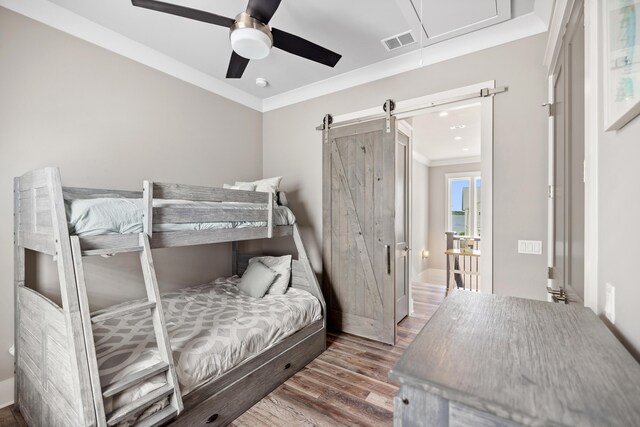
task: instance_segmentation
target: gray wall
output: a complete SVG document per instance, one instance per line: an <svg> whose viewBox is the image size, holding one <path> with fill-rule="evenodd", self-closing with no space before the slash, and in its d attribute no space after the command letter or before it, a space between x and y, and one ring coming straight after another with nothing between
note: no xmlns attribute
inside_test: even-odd
<svg viewBox="0 0 640 427"><path fill-rule="evenodd" d="M419 281L422 274L428 267L428 259L422 259L422 251L429 248L428 241L430 230L430 218L429 214L430 204L430 188L429 167L422 163L414 159L412 165L412 219L412 240L411 244L412 248L412 267L411 278L415 281Z"/></svg>
<svg viewBox="0 0 640 427"><path fill-rule="evenodd" d="M337 115L382 105L385 99L404 100L489 80L496 80L498 85L509 85L509 91L495 97L494 152L494 291L499 294L539 299L546 299L546 256L517 255L517 239L546 240L547 138L547 118L541 104L546 99L546 73L542 63L547 35L541 34L373 82L265 113L263 119L264 175L286 175L283 187L291 193L291 204L298 217L314 268L321 271L322 197L322 158L321 135L315 130L326 113Z"/></svg>
<svg viewBox="0 0 640 427"><path fill-rule="evenodd" d="M13 376L13 362L7 351L13 340L13 257L12 178L33 169L45 166L59 166L64 185L126 189L141 189L143 179L217 186L236 179L249 180L262 177L262 114L21 16L0 7L0 198L3 208L0 212L0 299L4 302L0 314L0 381ZM230 272L230 255L227 244L211 248L203 247L153 251L162 289L204 282ZM91 261L87 269L91 297L98 303L106 303L134 292L130 282L139 280L139 270L132 258ZM37 277L44 292L52 292L58 278L51 274L51 260L33 261L29 271L30 283ZM108 268L110 263L119 263L119 269Z"/></svg>
<svg viewBox="0 0 640 427"><path fill-rule="evenodd" d="M618 132L599 132L598 183L599 192L598 209L598 262L599 266L598 293L598 313L603 315L606 298L606 282L615 286L615 325L609 325L640 362L640 280L637 271L638 260L637 251L628 249L635 247L635 220L639 217L640 203L638 184L640 180L640 169L637 164L640 157L640 117L637 117ZM600 103L600 123L604 123L604 97ZM601 80L600 88L603 95Z"/></svg>
<svg viewBox="0 0 640 427"><path fill-rule="evenodd" d="M445 270L446 268L446 259L444 253L446 249L446 239L445 234L447 226L446 209L447 194L446 193L446 174L451 173L481 171L481 163L473 163L469 164L429 167L429 195L430 199L429 212L429 247L430 255L427 268Z"/></svg>

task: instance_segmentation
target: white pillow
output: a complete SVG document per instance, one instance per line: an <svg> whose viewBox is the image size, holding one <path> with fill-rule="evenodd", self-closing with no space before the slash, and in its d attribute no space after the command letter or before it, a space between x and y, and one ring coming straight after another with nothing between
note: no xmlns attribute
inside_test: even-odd
<svg viewBox="0 0 640 427"><path fill-rule="evenodd" d="M266 294L275 295L281 295L285 294L288 288L291 275L291 265L292 255L286 255L279 257L268 256L260 257L254 257L249 260L249 265L256 262L260 262L274 271L278 273L278 275L268 290Z"/></svg>
<svg viewBox="0 0 640 427"><path fill-rule="evenodd" d="M236 185L226 184L222 185L224 189L243 190L248 191L255 191L256 189L256 184L247 182L249 183L236 183Z"/></svg>
<svg viewBox="0 0 640 427"><path fill-rule="evenodd" d="M255 185L255 191L262 192L268 192L276 194L279 188L280 183L282 179L282 176L278 177L263 179L251 182L235 182L236 186L251 184Z"/></svg>
<svg viewBox="0 0 640 427"><path fill-rule="evenodd" d="M257 263L250 264L239 281L238 288L241 292L255 298L262 298L274 281L278 276L278 273L261 262L255 262Z"/></svg>

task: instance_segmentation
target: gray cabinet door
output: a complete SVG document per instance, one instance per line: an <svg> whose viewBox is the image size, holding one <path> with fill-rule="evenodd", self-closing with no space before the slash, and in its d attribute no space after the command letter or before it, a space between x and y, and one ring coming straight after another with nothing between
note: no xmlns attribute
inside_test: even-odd
<svg viewBox="0 0 640 427"><path fill-rule="evenodd" d="M391 117L389 132L385 118L331 129L328 137L323 142L323 229L324 292L327 300L329 327L390 344L395 342L395 213L395 135L395 118Z"/></svg>

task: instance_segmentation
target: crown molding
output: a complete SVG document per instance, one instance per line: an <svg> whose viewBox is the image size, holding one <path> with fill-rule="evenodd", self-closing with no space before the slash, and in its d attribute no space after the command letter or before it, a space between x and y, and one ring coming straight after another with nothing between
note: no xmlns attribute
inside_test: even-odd
<svg viewBox="0 0 640 427"><path fill-rule="evenodd" d="M427 157L414 150L412 153L412 156L413 160L426 166L431 166L431 163Z"/></svg>
<svg viewBox="0 0 640 427"><path fill-rule="evenodd" d="M173 58L100 25L51 2L44 0L0 0L0 5L8 9L49 26L133 60L218 95L258 111L262 112L262 100L222 81L185 64Z"/></svg>
<svg viewBox="0 0 640 427"><path fill-rule="evenodd" d="M536 0L536 11L477 31L422 48L422 56L420 49L348 72L265 99L261 99L185 64L171 57L133 40L46 0L0 0L0 5L8 9L162 72L245 106L261 112L266 112L381 79L534 35L547 31L547 26L544 14L548 8L537 7L538 3L545 4L551 0Z"/></svg>
<svg viewBox="0 0 640 427"><path fill-rule="evenodd" d="M448 159L430 160L428 166L433 167L446 166L466 164L479 163L481 162L481 156L469 156L471 157L452 158Z"/></svg>

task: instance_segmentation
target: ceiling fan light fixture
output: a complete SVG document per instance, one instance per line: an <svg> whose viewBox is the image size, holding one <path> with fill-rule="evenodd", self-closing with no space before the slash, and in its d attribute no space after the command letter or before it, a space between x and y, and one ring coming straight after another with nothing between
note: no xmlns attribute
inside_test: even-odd
<svg viewBox="0 0 640 427"><path fill-rule="evenodd" d="M273 44L273 39L271 33L266 25L255 19L244 12L236 17L236 21L230 29L230 38L232 49L239 55L248 59L263 59L267 57Z"/></svg>

